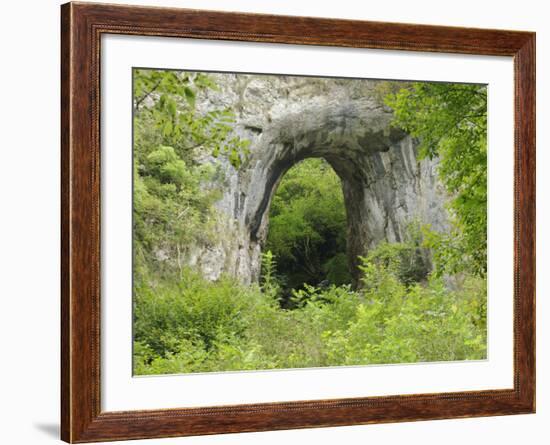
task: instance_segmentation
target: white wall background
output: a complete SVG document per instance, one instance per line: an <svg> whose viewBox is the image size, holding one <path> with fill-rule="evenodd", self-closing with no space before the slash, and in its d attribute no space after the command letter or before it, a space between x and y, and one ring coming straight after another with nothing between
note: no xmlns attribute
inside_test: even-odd
<svg viewBox="0 0 550 445"><path fill-rule="evenodd" d="M0 405L1 418L0 443L42 445L57 441L59 406L59 0L27 0L19 2L5 2L2 7L0 66ZM550 417L550 319L550 306L546 298L550 291L550 274L544 273L550 263L550 237L544 229L550 210L545 194L550 192L550 175L545 174L545 166L550 163L550 136L546 122L550 121L550 28L546 2L534 0L508 0L445 2L434 0L390 0L377 2L310 0L135 0L118 2L127 3L283 14L336 17L386 21L531 30L537 32L538 196L538 305L537 415L332 428L147 441L152 444L211 445L245 444L344 443L348 444L383 443L461 444L465 443L548 444Z"/></svg>

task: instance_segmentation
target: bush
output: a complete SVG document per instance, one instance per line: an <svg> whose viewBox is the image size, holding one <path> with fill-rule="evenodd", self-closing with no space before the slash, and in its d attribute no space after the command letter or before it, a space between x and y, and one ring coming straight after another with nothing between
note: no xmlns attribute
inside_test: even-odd
<svg viewBox="0 0 550 445"><path fill-rule="evenodd" d="M354 292L349 285L322 288L307 286L293 293L294 310L281 308L271 287L263 290L257 285L243 286L228 278L212 283L189 271L184 272L180 282L175 285L144 286L136 288L134 370L135 374L153 374L377 364L481 359L486 357L486 281L478 277L465 277L459 292L447 288L443 279L430 276L425 282L408 285L399 279L399 268L393 268L400 251L389 256L383 246L387 261L379 261L381 252L374 252L371 259L363 258L362 266L364 287Z"/></svg>

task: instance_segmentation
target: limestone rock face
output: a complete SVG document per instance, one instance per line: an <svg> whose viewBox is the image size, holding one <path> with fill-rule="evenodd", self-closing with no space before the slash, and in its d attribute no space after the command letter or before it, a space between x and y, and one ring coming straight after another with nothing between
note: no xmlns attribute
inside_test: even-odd
<svg viewBox="0 0 550 445"><path fill-rule="evenodd" d="M447 218L444 208L446 196L436 176L437 160L416 160L416 142L401 130L391 127L392 114L376 95L376 80L331 79L285 76L212 74L220 90L207 92L198 98L197 106L203 111L229 107L238 113L234 133L251 141L249 160L237 171L226 161L221 159L223 174L223 195L217 205L221 215L216 239L210 246L198 246L190 261L199 267L207 278L215 280L223 273L228 273L247 283L259 279L261 250L267 234L270 202L279 182L287 170L307 157L324 157L341 179L347 212L348 228L348 255L352 266L356 265L356 258L383 240L402 241L407 225L413 220L431 224L435 230L445 230ZM203 162L221 162L207 157Z"/></svg>

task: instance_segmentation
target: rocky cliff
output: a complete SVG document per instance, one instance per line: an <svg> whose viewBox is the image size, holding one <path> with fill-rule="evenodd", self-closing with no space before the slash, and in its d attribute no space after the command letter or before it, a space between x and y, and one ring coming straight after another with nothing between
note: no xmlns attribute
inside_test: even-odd
<svg viewBox="0 0 550 445"><path fill-rule="evenodd" d="M237 113L235 133L251 141L249 158L238 171L222 160L223 177L220 181L224 194L217 205L220 212L218 235L210 245L197 247L191 257L190 263L198 266L208 279L215 279L225 272L247 282L258 279L260 271L260 253L267 234L270 202L279 182L286 171L299 161L309 157L324 157L342 180L348 223L348 254L351 264L382 240L399 241L403 239L407 225L412 219L431 224L437 231L446 227L445 195L436 175L437 161L417 161L415 141L401 130L391 127L392 112L381 103L377 90L378 81L284 76L213 74L220 91L209 91L198 98L199 111L229 107ZM208 157L203 162L221 162Z"/></svg>

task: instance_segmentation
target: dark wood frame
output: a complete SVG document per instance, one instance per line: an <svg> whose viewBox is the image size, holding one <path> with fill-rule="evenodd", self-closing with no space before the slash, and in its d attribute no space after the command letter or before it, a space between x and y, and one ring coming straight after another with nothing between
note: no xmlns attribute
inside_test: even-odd
<svg viewBox="0 0 550 445"><path fill-rule="evenodd" d="M69 3L61 6L61 149L61 197L62 201L61 286L61 438L69 443L314 427L527 413L535 412L535 33L327 19L82 3ZM100 141L100 36L106 33L265 42L491 55L513 56L515 71L515 163L514 310L514 389L498 390L256 404L219 407L120 412L102 412L100 402Z"/></svg>

